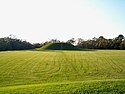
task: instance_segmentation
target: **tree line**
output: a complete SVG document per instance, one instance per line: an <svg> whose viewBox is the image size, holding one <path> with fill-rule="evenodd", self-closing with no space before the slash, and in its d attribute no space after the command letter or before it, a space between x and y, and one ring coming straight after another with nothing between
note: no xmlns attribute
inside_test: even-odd
<svg viewBox="0 0 125 94"><path fill-rule="evenodd" d="M79 38L77 44L77 46L81 48L96 49L120 49L118 50L122 49L120 50L125 50L125 37L121 34L119 35L117 35L119 36L112 39L107 39L102 36L101 36L98 38L94 38L90 40L86 40Z"/></svg>
<svg viewBox="0 0 125 94"><path fill-rule="evenodd" d="M33 49L34 48L32 44L26 41L24 41L20 39L8 37L3 37L5 38L0 38L0 51L13 50L20 50Z"/></svg>
<svg viewBox="0 0 125 94"><path fill-rule="evenodd" d="M87 40L81 39L83 38L77 38L79 39L72 38L66 41L66 43L74 44L75 43L77 47L84 49L114 49L125 50L125 37L121 34L116 37L112 39L107 39L102 36L98 37L100 38L95 38ZM51 42L56 42L58 43L62 41L56 39L52 39L52 40L41 43L37 43L31 44L31 43L24 40L19 39L12 37L3 37L5 38L0 38L0 51L13 50L22 50L33 49L41 47Z"/></svg>

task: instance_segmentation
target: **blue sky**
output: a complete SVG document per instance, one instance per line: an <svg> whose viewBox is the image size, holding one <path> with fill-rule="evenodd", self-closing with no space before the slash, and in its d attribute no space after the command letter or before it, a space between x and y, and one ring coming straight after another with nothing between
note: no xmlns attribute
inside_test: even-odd
<svg viewBox="0 0 125 94"><path fill-rule="evenodd" d="M4 37L9 35L12 34L16 36L18 38L25 39L30 42L34 43L35 42L42 42L51 39L57 39L65 41L73 37L76 38L90 39L94 37L98 37L103 35L103 36L107 38L111 38L115 37L120 34L123 34L125 37L125 0L0 0L0 37Z"/></svg>
<svg viewBox="0 0 125 94"><path fill-rule="evenodd" d="M125 0L88 0L93 2L90 2L93 4L94 2L94 7L95 5L98 9L99 7L103 12L104 10L105 15L107 16L109 20L116 22L120 22L125 23Z"/></svg>

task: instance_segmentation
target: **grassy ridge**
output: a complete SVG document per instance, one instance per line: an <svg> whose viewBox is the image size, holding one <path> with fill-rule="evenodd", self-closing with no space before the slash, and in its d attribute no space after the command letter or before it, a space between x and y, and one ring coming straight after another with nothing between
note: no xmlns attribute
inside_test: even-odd
<svg viewBox="0 0 125 94"><path fill-rule="evenodd" d="M67 43L48 43L48 44L40 48L35 49L39 51L42 50L79 50L81 49L71 44Z"/></svg>
<svg viewBox="0 0 125 94"><path fill-rule="evenodd" d="M114 92L116 86L117 87L118 85L118 93L120 89L123 93L124 92L123 88L122 90L119 88L122 88L124 84L121 84L125 82L123 81L110 81L109 80L109 84L111 82L111 86L108 84L110 86L106 87L108 85L106 84L105 84L105 79L125 79L125 58L124 60L125 55L125 51L121 50L120 51L116 50L101 50L97 51L18 51L0 52L0 91L5 93L8 92L21 92L21 90L25 92L31 92L32 88L33 89L35 90L32 92L36 92L38 88L38 92L42 92L42 88L47 92L50 90L54 92L60 92L55 90L53 89L56 88L64 88L59 91L61 92L66 91L66 92L70 92L76 88L80 88L76 91L80 92L78 91L84 92L84 84L86 88L87 91L87 88L91 90L91 85L96 88L100 90L102 88L103 88L105 92L105 88L112 89L111 91ZM81 83L83 82L90 81L92 80L103 80L104 82L104 83L102 81L99 86L96 83L97 87L90 83L87 83L90 85L86 85L86 83ZM26 85L30 85L32 84L42 84L37 88L33 86L31 87L23 87L26 89L21 89L17 87L13 88L10 87L17 86L22 85L20 86ZM77 83L67 84L62 84L60 82L75 82ZM40 86L47 83L58 83L58 84L51 85L53 84L48 85ZM81 81L78 84L77 81ZM104 87L100 86L104 84ZM112 88L112 84L114 88L113 90ZM74 87L74 86L78 86L79 87ZM8 87L8 91L7 89L6 87ZM67 89L70 88L72 89ZM99 90L94 90L97 91Z"/></svg>
<svg viewBox="0 0 125 94"><path fill-rule="evenodd" d="M26 94L61 94L59 93L64 94L89 94L87 93L92 94L90 93L99 94L108 94L106 93L115 94L124 94L125 92L125 80L97 80L95 81L90 81L82 82L84 81L70 82L65 82L57 83L41 84L25 85L16 86L2 87L0 90L0 94L9 94L7 93L16 94L23 94L21 93Z"/></svg>

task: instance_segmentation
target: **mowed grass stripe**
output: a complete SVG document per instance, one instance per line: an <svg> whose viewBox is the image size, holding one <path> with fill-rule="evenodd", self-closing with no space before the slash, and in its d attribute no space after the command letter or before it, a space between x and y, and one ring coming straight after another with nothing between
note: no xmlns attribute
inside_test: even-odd
<svg viewBox="0 0 125 94"><path fill-rule="evenodd" d="M5 52L4 53L2 52L2 54L4 54L4 56L1 57L1 53L0 53L0 68L2 68L3 67L4 68L4 65L6 67L6 64L8 66L8 63L9 63L13 61L17 58L17 56L19 56L18 58L19 59L19 57L21 57L24 53L20 53L18 54L18 53L15 54L14 52L13 53L12 52ZM20 54L21 56L19 56ZM21 54L22 54L22 55Z"/></svg>
<svg viewBox="0 0 125 94"><path fill-rule="evenodd" d="M124 65L125 67L125 61L123 58L125 55L125 51L118 51L116 50L112 51L108 50L102 51L104 50L101 50L97 51L16 51L4 52L0 53L0 56L2 56L2 58L0 58L0 68L0 86L19 85L32 84L36 84L40 83L40 84L52 82L56 82L73 81L84 81L98 79L98 80L107 79L125 79L125 70Z"/></svg>
<svg viewBox="0 0 125 94"><path fill-rule="evenodd" d="M39 72L41 71L41 73L46 74L51 74L55 73L58 69L59 65L57 64L59 63L54 61L57 59L56 53L52 53L54 54L49 54L43 58L39 57L38 59L40 59L36 61L40 62L36 64L38 65L34 66L35 73L36 72L40 71ZM49 59L47 58L50 57ZM57 67L56 68L56 66L57 66Z"/></svg>
<svg viewBox="0 0 125 94"><path fill-rule="evenodd" d="M103 82L113 82L117 81L115 82L119 81L123 81L124 83L125 79L104 79L102 80L96 80L82 81L72 81L58 82L45 83L41 84L35 84L21 85L11 86L1 87L0 89L3 90L1 89L11 88L11 90L14 86L14 88L18 87L17 88L19 87L24 88L22 87L32 86L30 87L35 86L40 86L53 85L57 85L61 84L59 85L64 84L69 84L73 83L71 84L80 83L90 83Z"/></svg>
<svg viewBox="0 0 125 94"><path fill-rule="evenodd" d="M117 75L119 70L118 65L121 63L117 62L117 64L114 63L114 59L113 61L111 56L110 58L108 57L104 57L103 60L104 61L106 62L108 66L106 67L110 75L116 74L117 72ZM107 68L108 67L110 68ZM105 70L106 70L106 69L105 68Z"/></svg>
<svg viewBox="0 0 125 94"><path fill-rule="evenodd" d="M34 56L30 57L30 55L23 54L23 55L20 54L20 55L15 56L15 58L12 58L13 60L9 61L9 64L7 64L8 66L4 66L8 68L8 70L4 70L4 71L9 72L13 71L14 70L18 72L18 69L22 69L21 72L22 70L26 70L23 67L26 66L26 68L28 68L29 65L31 65L31 64L28 64L28 62L30 62L30 60L33 60L36 54ZM25 56L26 55L27 57L23 58L23 55ZM28 67L27 64L28 64ZM30 70L28 69L28 70ZM29 58L28 57L29 57ZM19 71L20 71L20 70Z"/></svg>
<svg viewBox="0 0 125 94"><path fill-rule="evenodd" d="M0 93L3 94L9 94L7 93L16 94L14 93L19 94L42 94L40 93L45 94L53 94L51 93L55 94L59 93L64 94L82 94L80 93L85 94L87 93L92 94L96 94L94 93L98 94L103 93L110 94L108 93L115 94L123 94L125 93L125 89L124 84L125 86L125 80L123 79L114 79L116 80L112 79L108 79L106 80L100 80L82 81L66 82L54 83L38 84L26 85L14 86L4 87L0 88Z"/></svg>
<svg viewBox="0 0 125 94"><path fill-rule="evenodd" d="M10 56L11 57L9 58L6 59L6 57L4 61L0 61L0 62L4 62L3 66L1 68L0 66L1 72L5 73L4 74L8 73L8 75L11 71L12 69L13 71L13 68L18 66L18 64L21 68L21 62L20 61L22 56L27 54L20 53L22 54L17 55L19 54L14 54ZM13 56L12 58L11 56ZM24 60L23 61L24 63ZM16 71L17 71L17 70L16 69Z"/></svg>

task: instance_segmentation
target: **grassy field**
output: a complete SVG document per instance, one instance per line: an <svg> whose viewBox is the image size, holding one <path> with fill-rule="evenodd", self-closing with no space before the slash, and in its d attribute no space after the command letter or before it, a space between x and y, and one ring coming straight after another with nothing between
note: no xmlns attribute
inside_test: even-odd
<svg viewBox="0 0 125 94"><path fill-rule="evenodd" d="M0 52L0 94L7 94L9 93L14 94L12 93L19 94L32 94L51 93L49 94L56 93L61 93L68 94L70 93L77 94L84 93L82 94L95 93L100 93L105 94L109 93L114 94L124 94L125 92L125 51L123 50L94 50L90 51L85 50L87 51L10 51Z"/></svg>

